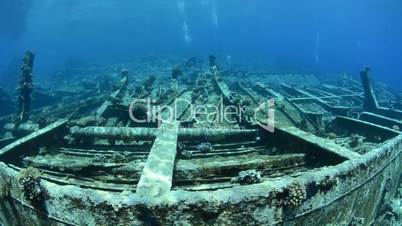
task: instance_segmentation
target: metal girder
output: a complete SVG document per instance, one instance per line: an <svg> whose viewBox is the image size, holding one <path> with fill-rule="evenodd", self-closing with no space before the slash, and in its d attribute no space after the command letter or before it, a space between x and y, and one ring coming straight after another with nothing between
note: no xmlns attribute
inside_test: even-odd
<svg viewBox="0 0 402 226"><path fill-rule="evenodd" d="M137 186L137 193L149 196L156 196L161 195L171 190L173 179L173 174L177 152L177 146L178 134L179 122L173 122L171 123L162 124L162 128L160 130L157 135L146 162L141 175L139 182Z"/></svg>

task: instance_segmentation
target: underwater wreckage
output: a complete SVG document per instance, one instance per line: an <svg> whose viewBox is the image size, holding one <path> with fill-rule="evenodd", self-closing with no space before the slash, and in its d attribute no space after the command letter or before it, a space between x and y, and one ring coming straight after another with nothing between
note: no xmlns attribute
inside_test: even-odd
<svg viewBox="0 0 402 226"><path fill-rule="evenodd" d="M94 79L100 83L81 86L80 81L67 83L83 92L71 93L59 87L58 92L67 96L64 102L20 113L23 117L12 122L13 115L0 118L3 126L0 155L0 221L7 225L285 225L346 225L353 221L366 225L373 224L381 211L381 205L394 195L401 179L402 137L400 133L402 113L396 104L382 102L375 92L367 68L361 72L362 83L345 78L329 82L321 82L313 75L274 75L261 72L248 74L249 81L239 81L237 74L247 73L219 69L212 55L209 59L209 68L205 69L193 59L179 67L153 61L135 63L136 69L122 70L119 75L114 75L115 85L105 84L110 78ZM220 110L230 106L241 106L243 114L230 107L230 117L222 117L211 105ZM191 114L193 105L210 106L203 113ZM152 73L165 75L144 77L151 66ZM171 79L165 77L171 71Z"/></svg>

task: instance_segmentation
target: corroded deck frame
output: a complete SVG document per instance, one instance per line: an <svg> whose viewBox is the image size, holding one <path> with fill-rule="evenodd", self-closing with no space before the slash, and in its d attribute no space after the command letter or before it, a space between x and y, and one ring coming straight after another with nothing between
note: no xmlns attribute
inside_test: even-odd
<svg viewBox="0 0 402 226"><path fill-rule="evenodd" d="M388 141L366 154L345 161L335 166L329 166L305 172L296 177L285 177L269 180L259 184L240 186L212 191L199 191L195 192L180 190L172 190L157 196L127 192L117 193L81 188L69 185L65 186L58 185L45 180L41 180L41 185L47 192L48 197L44 204L48 212L45 214L33 209L23 198L16 181L18 172L3 163L0 164L1 179L11 182L12 197L1 201L1 218L6 222L22 222L27 225L34 225L45 222L50 225L86 225L140 223L146 221L153 221L165 225L170 225L176 222L187 222L199 225L279 224L302 225L324 225L328 223L346 223L354 217L367 219L365 225L374 220L378 209L378 203L388 198L396 188L401 175L402 147L402 134ZM288 207L281 205L281 200L285 194L295 183L306 189L307 197L301 205L293 207ZM300 137L306 145L323 146L329 146L318 139L315 143ZM286 135L292 137L295 133Z"/></svg>
<svg viewBox="0 0 402 226"><path fill-rule="evenodd" d="M41 208L35 207L25 199L18 182L19 169L12 165L13 159L20 156L25 151L41 142L47 137L57 135L64 127L65 121L51 125L11 144L0 151L0 158L5 161L0 164L0 185L9 187L9 196L2 198L0 202L0 220L9 225L141 225L145 223L152 225L307 225L347 224L354 218L365 218L364 225L370 225L377 215L379 206L393 195L401 179L402 135L387 124L383 117L378 125L347 117L337 116L335 120L351 131L361 131L382 136L381 143L366 153L360 154L336 144L330 140L296 128L303 118L288 113L282 109L284 123L278 123L274 134L264 130L213 130L182 129L176 124L173 129L165 131L157 128L87 127L72 127L68 134L75 136L110 138L139 138L154 141L137 186L121 192L102 190L92 184L86 188L75 185L55 183L43 177L40 184L46 193L46 197ZM262 182L250 185L238 185L228 188L192 191L174 186L178 143L182 140L202 137L247 135L257 133L272 142L290 143L298 148L303 155L311 154L320 158L317 162L328 162L332 160L335 164L328 164L291 175L274 178L268 178ZM324 90L318 90L319 94L282 84L283 89L296 94L293 98L285 97L280 93L257 84L264 97L284 99L288 107L302 114L306 113L298 108L298 103L314 102L335 115L349 115L348 107L330 105L327 99L351 98L361 102L362 98L358 92L345 90L338 96ZM223 96L226 103L233 103L233 97L228 87L216 72L211 76L218 93ZM103 116L111 102L106 101L98 111L98 116ZM239 86L258 106L258 100L250 90ZM319 129L313 120L308 118L309 128ZM128 79L122 79L124 87Z"/></svg>

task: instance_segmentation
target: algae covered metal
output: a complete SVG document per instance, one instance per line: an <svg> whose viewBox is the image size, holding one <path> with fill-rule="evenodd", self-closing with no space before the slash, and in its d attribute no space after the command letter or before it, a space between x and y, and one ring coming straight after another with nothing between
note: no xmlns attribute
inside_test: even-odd
<svg viewBox="0 0 402 226"><path fill-rule="evenodd" d="M123 66L137 68L135 77L129 68L114 76L115 85L97 87L97 95L76 96L74 101L62 103L68 110L32 111L30 124L38 123L37 114L55 117L42 125L32 129L28 135L16 136L0 149L0 220L7 225L345 225L358 222L363 225L375 224L382 213L382 205L394 195L399 185L401 172L402 137L398 129L401 122L398 116L400 110L380 106L381 98L376 97L367 70L362 73L362 86L358 81L342 82L343 77L337 80L321 82L313 75L292 75L290 80L287 75L259 74L254 77L250 71L248 80L239 81L236 71L225 70L218 66L216 57L210 55L208 67L199 67L194 59L185 61L180 67L145 61ZM151 68L167 77L144 76ZM304 81L303 86L289 83L299 77ZM167 73L169 67L174 75Z"/></svg>

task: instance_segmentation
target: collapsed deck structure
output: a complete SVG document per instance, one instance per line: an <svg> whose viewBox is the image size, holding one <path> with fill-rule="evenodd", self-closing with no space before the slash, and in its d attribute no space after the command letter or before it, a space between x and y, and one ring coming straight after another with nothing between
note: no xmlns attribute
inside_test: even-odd
<svg viewBox="0 0 402 226"><path fill-rule="evenodd" d="M23 132L4 139L0 153L0 220L7 225L314 225L347 224L355 221L367 226L373 223L380 212L380 205L392 197L399 184L401 173L402 136L399 131L402 120L400 109L380 106L381 101L377 99L367 70L362 71L362 85L354 80L320 83L315 76L303 76L303 86L286 83L286 76L256 74L257 80L240 81L237 72L220 70L214 61L207 70L192 60L183 65L183 74L174 66L174 85L167 79L150 76L136 82L135 77L144 77L144 73L131 74L131 70L123 70L115 76L116 83L107 95L105 89L99 89L98 95L83 95L60 108L32 112L31 121L19 126L4 127ZM39 125L39 116L50 118L44 125ZM163 66L159 73L170 73ZM266 82L262 78L271 78L274 82ZM201 105L202 111L194 110ZM290 81L299 76L292 75Z"/></svg>

